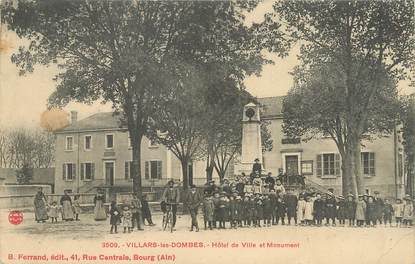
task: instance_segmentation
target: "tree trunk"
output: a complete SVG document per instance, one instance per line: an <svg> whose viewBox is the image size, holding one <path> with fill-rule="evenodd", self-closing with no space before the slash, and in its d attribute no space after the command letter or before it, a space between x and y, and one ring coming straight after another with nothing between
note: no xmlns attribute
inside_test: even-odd
<svg viewBox="0 0 415 264"><path fill-rule="evenodd" d="M214 155L207 155L206 164L206 176L207 182L211 181L213 178L214 163L213 156Z"/></svg>
<svg viewBox="0 0 415 264"><path fill-rule="evenodd" d="M351 183L352 177L352 169L351 171L352 163L352 157L348 151L346 151L342 157L342 167L341 165L342 173L342 193L345 197L350 193L356 194L352 187Z"/></svg>
<svg viewBox="0 0 415 264"><path fill-rule="evenodd" d="M364 180L363 176L361 172L361 155L360 140L356 140L353 145L354 159L354 173L356 181L356 188L358 193L360 194L364 193L365 188L364 184Z"/></svg>
<svg viewBox="0 0 415 264"><path fill-rule="evenodd" d="M132 165L133 173L133 192L138 194L140 197L142 193L142 185L141 164L141 146L142 138L143 136L137 133L130 133L131 137L132 149L133 153L132 154L133 162L132 160L133 166Z"/></svg>
<svg viewBox="0 0 415 264"><path fill-rule="evenodd" d="M187 190L189 185L188 172L188 167L189 161L186 157L185 159L181 160L182 170L183 187L184 190Z"/></svg>

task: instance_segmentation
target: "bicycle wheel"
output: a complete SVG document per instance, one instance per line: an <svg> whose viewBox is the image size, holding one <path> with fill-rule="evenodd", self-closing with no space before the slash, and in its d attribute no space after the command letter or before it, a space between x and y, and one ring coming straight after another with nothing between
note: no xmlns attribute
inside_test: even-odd
<svg viewBox="0 0 415 264"><path fill-rule="evenodd" d="M163 217L163 224L162 222L163 231L165 231L167 227L168 223L168 214L165 214Z"/></svg>
<svg viewBox="0 0 415 264"><path fill-rule="evenodd" d="M169 213L169 225L170 231L172 234L173 230L173 215L171 211Z"/></svg>

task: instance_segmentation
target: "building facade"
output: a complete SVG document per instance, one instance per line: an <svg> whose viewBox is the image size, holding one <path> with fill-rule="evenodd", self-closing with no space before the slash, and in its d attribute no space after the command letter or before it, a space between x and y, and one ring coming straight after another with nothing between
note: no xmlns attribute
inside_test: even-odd
<svg viewBox="0 0 415 264"><path fill-rule="evenodd" d="M132 190L131 166L132 160L132 150L127 129L120 126L119 118L108 112L98 113L82 120L76 120L76 113L72 113L72 122L68 127L56 132L55 193L62 193L65 189L74 192L91 192L101 187L127 192ZM161 145L152 143L148 138L143 138L141 149L142 156L141 165L142 183L143 187L156 187L165 186L168 180L173 179L180 181L182 174L181 164L171 151ZM189 164L189 176L192 175L195 184L202 184L206 182L205 163L201 161L196 161Z"/></svg>
<svg viewBox="0 0 415 264"><path fill-rule="evenodd" d="M282 109L283 97L259 98L262 110L262 114L261 119L269 122L269 128L273 142L273 149L263 154L263 161L265 170L276 174L280 168L287 174L299 174L303 175L310 181L327 188L333 187L336 193L341 193L341 158L335 142L329 137L322 137L310 140L305 142L300 139L290 139L285 136L282 129ZM393 197L403 197L405 190L404 163L404 153L402 143L402 135L397 127L393 134L382 137L378 137L371 141L366 140L362 142L361 153L361 166L365 181L366 193L372 194L375 191L380 191L384 196Z"/></svg>
<svg viewBox="0 0 415 264"><path fill-rule="evenodd" d="M110 113L98 113L82 120L76 120L76 113L72 113L72 122L68 127L56 132L55 192L60 193L67 189L76 192L90 192L99 187L104 187L122 191L132 191L131 169L132 150L127 129L120 126L119 118ZM273 144L272 150L263 153L263 163L264 173L270 172L276 176L280 168L289 175L304 175L308 181L325 188L333 187L336 193L341 193L341 157L333 140L328 137L322 137L305 142L300 139L288 139L284 134L282 128L282 110L283 97L258 98L261 110L261 120L268 122ZM368 194L378 191L389 197L400 197L405 193L404 156L402 141L402 136L398 128L392 135L362 142L362 171L364 175L366 190ZM162 145L154 144L144 137L141 148L141 170L143 187L164 187L169 179L181 180L182 176L181 164L174 154ZM206 183L206 161L194 161L189 166L189 174L193 176L193 182L198 185ZM233 163L227 173L227 177L234 177ZM214 173L213 178L217 180L218 176Z"/></svg>

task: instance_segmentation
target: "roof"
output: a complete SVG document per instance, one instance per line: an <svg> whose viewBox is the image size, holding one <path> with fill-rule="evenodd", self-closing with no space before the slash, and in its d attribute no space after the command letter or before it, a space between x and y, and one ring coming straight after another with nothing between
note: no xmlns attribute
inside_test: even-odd
<svg viewBox="0 0 415 264"><path fill-rule="evenodd" d="M124 127L121 124L121 116L119 115L114 116L112 112L100 112L92 115L84 119L78 121L60 130L56 131L56 133L71 132L94 130L114 130L119 129ZM278 96L274 97L257 98L257 100L261 105L262 112L260 117L268 118L282 115L282 107L284 96Z"/></svg>
<svg viewBox="0 0 415 264"><path fill-rule="evenodd" d="M121 121L121 116L119 115L114 116L113 112L100 112L102 113L97 113L90 116L86 118L73 123L66 127L56 132L67 132L71 131L90 130L99 130L114 129L118 129L122 128Z"/></svg>
<svg viewBox="0 0 415 264"><path fill-rule="evenodd" d="M282 107L285 96L277 96L275 97L271 97L259 98L257 99L260 104L261 104L261 108L262 112L261 113L261 117L271 117L278 116L282 114Z"/></svg>

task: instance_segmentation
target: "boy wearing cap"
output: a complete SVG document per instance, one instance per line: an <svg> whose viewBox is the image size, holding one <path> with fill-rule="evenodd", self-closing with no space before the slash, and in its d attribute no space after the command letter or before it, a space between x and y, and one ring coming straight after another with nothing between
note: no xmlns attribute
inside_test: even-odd
<svg viewBox="0 0 415 264"><path fill-rule="evenodd" d="M229 218L231 229L233 228L236 229L237 221L238 210L237 207L237 202L234 197L235 196L230 196L229 199Z"/></svg>
<svg viewBox="0 0 415 264"><path fill-rule="evenodd" d="M263 218L263 203L261 195L258 192L255 196L255 213L254 226L259 227L261 227L261 221Z"/></svg>
<svg viewBox="0 0 415 264"><path fill-rule="evenodd" d="M208 195L204 198L203 202L203 206L204 222L204 229L206 230L208 226L211 231L213 226L214 212L214 205L212 196Z"/></svg>
<svg viewBox="0 0 415 264"><path fill-rule="evenodd" d="M390 228L392 226L392 222L393 208L389 201L389 199L385 199L384 204L383 212L384 220L384 224L385 226L389 223Z"/></svg>
<svg viewBox="0 0 415 264"><path fill-rule="evenodd" d="M378 212L377 211L377 207L372 196L368 196L368 200L366 206L366 215L367 219L366 219L369 224L368 226L376 227L377 221Z"/></svg>
<svg viewBox="0 0 415 264"><path fill-rule="evenodd" d="M264 226L268 226L269 227L271 226L271 222L272 214L273 209L271 205L271 201L268 195L266 195L264 196L263 205L264 222Z"/></svg>
<svg viewBox="0 0 415 264"><path fill-rule="evenodd" d="M325 202L325 210L326 224L328 227L329 223L330 218L333 226L335 226L336 210L337 205L336 200L333 193L334 190L330 188L329 191L328 196Z"/></svg>
<svg viewBox="0 0 415 264"><path fill-rule="evenodd" d="M284 201L286 205L287 211L288 226L289 225L291 225L291 220L293 217L296 225L297 223L297 216L296 211L298 200L296 195L294 194L292 189L288 187L287 192L284 196Z"/></svg>
<svg viewBox="0 0 415 264"><path fill-rule="evenodd" d="M317 226L321 226L322 225L322 221L324 217L325 211L325 203L322 199L320 194L317 194L316 199L313 206L316 223Z"/></svg>
<svg viewBox="0 0 415 264"><path fill-rule="evenodd" d="M347 218L349 223L349 227L351 226L355 226L355 220L356 208L356 204L355 199L353 194L348 194L346 204L346 218Z"/></svg>
<svg viewBox="0 0 415 264"><path fill-rule="evenodd" d="M383 216L383 212L384 202L382 198L380 198L380 194L379 191L375 191L374 194L373 201L375 205L375 213L376 221L382 224Z"/></svg>
<svg viewBox="0 0 415 264"><path fill-rule="evenodd" d="M286 205L284 201L281 197L279 197L277 198L276 209L276 224L278 225L280 218L281 220L281 224L284 225L285 225L285 219L286 209Z"/></svg>
<svg viewBox="0 0 415 264"><path fill-rule="evenodd" d="M346 212L346 202L343 196L341 194L339 197L339 202L337 204L337 217L339 221L339 224L344 227L345 226Z"/></svg>

